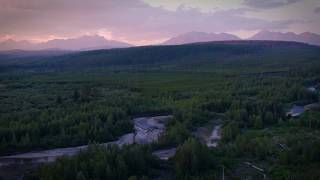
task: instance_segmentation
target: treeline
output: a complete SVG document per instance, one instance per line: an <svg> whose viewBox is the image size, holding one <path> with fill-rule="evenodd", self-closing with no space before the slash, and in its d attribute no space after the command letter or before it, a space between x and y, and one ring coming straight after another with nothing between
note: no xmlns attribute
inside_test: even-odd
<svg viewBox="0 0 320 180"><path fill-rule="evenodd" d="M299 126L308 128L313 129L320 129L320 112L305 112L300 118L295 121L292 121L291 124L295 126Z"/></svg>
<svg viewBox="0 0 320 180"><path fill-rule="evenodd" d="M253 130L238 135L232 143L224 143L222 147L225 156L234 159L245 159L242 161L261 162L264 171L268 174L270 179L316 179L320 178L320 174L317 170L319 166L320 141L317 137L319 132L308 133L309 129L305 129L290 127L271 128L268 132Z"/></svg>
<svg viewBox="0 0 320 180"><path fill-rule="evenodd" d="M27 174L24 179L37 179L60 180L108 179L119 180L146 180L156 178L163 178L184 180L199 179L217 179L219 176L217 172L222 168L218 166L218 160L214 157L214 153L210 152L209 148L194 139L188 139L176 149L177 151L171 162L162 162L152 155L151 150L148 146L133 145L124 147L120 149L115 146L104 147L92 145L88 150L80 153L73 157L62 157L55 162L41 167L35 172Z"/></svg>
<svg viewBox="0 0 320 180"><path fill-rule="evenodd" d="M30 105L17 104L7 110L3 109L4 112L0 114L0 154L4 154L12 152L31 150L35 148L46 148L63 147L81 145L91 142L106 142L115 140L123 134L128 133L133 131L133 126L132 117L138 113L145 114L152 112L155 113L163 111L159 105L155 101L138 96L134 96L129 92L125 92L115 91L111 93L101 88L97 88L88 86L84 86L80 88L72 90L64 89L65 94L60 93L55 95L45 94L46 98L40 103L45 103L49 105L45 108L40 104L34 104L33 108L25 107ZM31 103L26 100L22 100L22 103ZM42 88L41 91L46 90L46 88ZM34 96L34 94L28 94L26 95ZM5 104L0 105L5 107Z"/></svg>
<svg viewBox="0 0 320 180"><path fill-rule="evenodd" d="M175 179L187 180L200 179L217 179L222 175L218 172L221 168L219 166L218 157L215 157L213 153L209 149L206 145L200 143L194 139L189 139L184 143L177 148L176 154L173 158L175 177Z"/></svg>
<svg viewBox="0 0 320 180"><path fill-rule="evenodd" d="M42 167L35 173L27 175L24 179L36 179L59 180L75 180L98 179L128 180L141 179L146 180L150 177L154 177L159 175L159 163L157 159L153 157L148 147L136 146L126 146L120 149L116 146L102 147L95 145L91 145L88 150L80 153L73 157L63 157L57 160L55 163L46 165Z"/></svg>

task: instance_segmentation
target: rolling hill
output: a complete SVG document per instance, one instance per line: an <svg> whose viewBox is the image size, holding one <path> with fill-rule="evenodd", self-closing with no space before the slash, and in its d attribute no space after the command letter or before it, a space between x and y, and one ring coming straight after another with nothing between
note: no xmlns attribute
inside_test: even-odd
<svg viewBox="0 0 320 180"><path fill-rule="evenodd" d="M24 58L14 61L2 58L0 64L6 64L1 68L12 67L23 69L26 68L40 69L42 68L49 69L81 70L93 68L136 68L144 70L149 69L186 70L198 70L215 71L222 68L227 69L231 69L244 70L251 67L257 67L267 69L284 69L290 66L298 66L302 63L311 63L319 60L320 48L316 46L307 45L302 43L288 42L260 41L227 41L221 42L198 43L172 46L151 46L104 50L99 50L79 52L58 56L38 58L36 59Z"/></svg>

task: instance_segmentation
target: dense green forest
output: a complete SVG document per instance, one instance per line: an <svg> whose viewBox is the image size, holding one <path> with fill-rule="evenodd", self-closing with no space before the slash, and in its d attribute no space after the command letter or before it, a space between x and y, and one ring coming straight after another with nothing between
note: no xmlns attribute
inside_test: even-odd
<svg viewBox="0 0 320 180"><path fill-rule="evenodd" d="M220 179L222 168L228 178L237 178L251 176L256 179L263 179L261 173L243 168L244 161L254 163L263 168L270 179L320 179L318 170L320 166L320 141L319 137L320 117L319 112L307 112L298 118L289 118L285 114L293 104L303 105L319 101L319 93L310 91L305 87L320 84L320 48L299 43L277 42L245 42L205 43L176 46L162 46L92 51L68 54L60 56L35 58L18 57L12 62L5 58L1 59L0 69L5 70L0 73L0 151L2 155L39 149L46 149L112 141L120 136L133 130L132 117L164 114L174 114L174 119L167 124L167 130L157 143L149 145L133 145L122 148L112 147L106 148L95 146L73 157L60 158L57 162L42 167L25 177L32 179L147 179L157 177L172 177L176 179ZM222 120L222 138L217 148L209 148L192 137L192 132L211 121ZM168 147L178 147L176 155L167 162L161 161L152 156L151 151Z"/></svg>

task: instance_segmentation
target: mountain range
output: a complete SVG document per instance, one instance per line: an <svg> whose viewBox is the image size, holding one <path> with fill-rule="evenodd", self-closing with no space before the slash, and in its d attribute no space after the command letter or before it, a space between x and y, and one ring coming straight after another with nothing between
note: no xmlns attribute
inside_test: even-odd
<svg viewBox="0 0 320 180"><path fill-rule="evenodd" d="M84 36L76 38L66 39L56 39L41 43L33 43L26 41L17 41L10 39L0 43L0 50L4 51L16 49L25 50L48 50L52 49L59 50L74 50L72 51L85 50L104 49L121 48L130 47L134 45L118 41L110 40L108 40L101 36L93 35L95 36Z"/></svg>
<svg viewBox="0 0 320 180"><path fill-rule="evenodd" d="M0 51L4 51L17 49L24 50L61 50L76 51L89 50L104 49L121 48L132 47L133 45L126 43L112 40L108 40L101 36L93 35L95 36L84 36L76 38L66 39L57 39L37 44L26 41L15 41L10 39L0 43ZM298 34L291 32L275 32L263 30L259 32L251 37L247 39L242 39L234 35L226 33L222 33L218 34L214 33L196 32L190 32L173 37L166 41L160 45L177 45L193 43L199 42L222 41L254 40L288 41L300 42L308 44L320 46L320 35L314 33L306 32Z"/></svg>
<svg viewBox="0 0 320 180"><path fill-rule="evenodd" d="M175 45L192 43L197 42L201 42L220 41L225 41L236 40L240 40L240 38L234 35L225 33L216 34L214 33L196 32L191 32L180 35L179 35L168 40L161 44L164 45Z"/></svg>
<svg viewBox="0 0 320 180"><path fill-rule="evenodd" d="M313 33L307 32L299 34L298 34L291 32L284 33L280 32L273 32L264 30L259 32L251 37L247 39L241 39L244 40L260 40L283 41L287 41L300 42L309 44L314 45L319 45L320 47L320 35ZM164 45L175 45L192 43L199 42L222 41L232 41L241 40L240 38L234 35L225 33L218 34L201 32L189 32L172 38L161 44Z"/></svg>
<svg viewBox="0 0 320 180"><path fill-rule="evenodd" d="M300 42L309 44L314 45L320 45L320 35L318 34L307 32L303 32L305 33L298 34L291 32L281 33L283 32L276 32L268 31L264 30L259 32L250 38L248 39L251 40L264 40L283 41L289 41Z"/></svg>

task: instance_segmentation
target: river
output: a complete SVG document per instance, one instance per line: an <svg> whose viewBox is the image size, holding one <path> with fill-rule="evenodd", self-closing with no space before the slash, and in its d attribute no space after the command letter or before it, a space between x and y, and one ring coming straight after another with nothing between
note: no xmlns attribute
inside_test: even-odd
<svg viewBox="0 0 320 180"><path fill-rule="evenodd" d="M145 144L157 141L160 136L164 133L165 129L165 122L169 120L173 117L170 115L168 116L144 117L137 118L133 119L134 125L134 132L126 134L122 136L116 141L109 142L101 144L102 146L106 146L114 144L120 146L132 144L136 143L139 144ZM72 147L66 148L57 148L55 149L24 153L0 157L0 167L14 165L33 164L37 164L53 162L58 158L62 156L72 156L83 150L85 150L88 148L88 144L83 146Z"/></svg>

